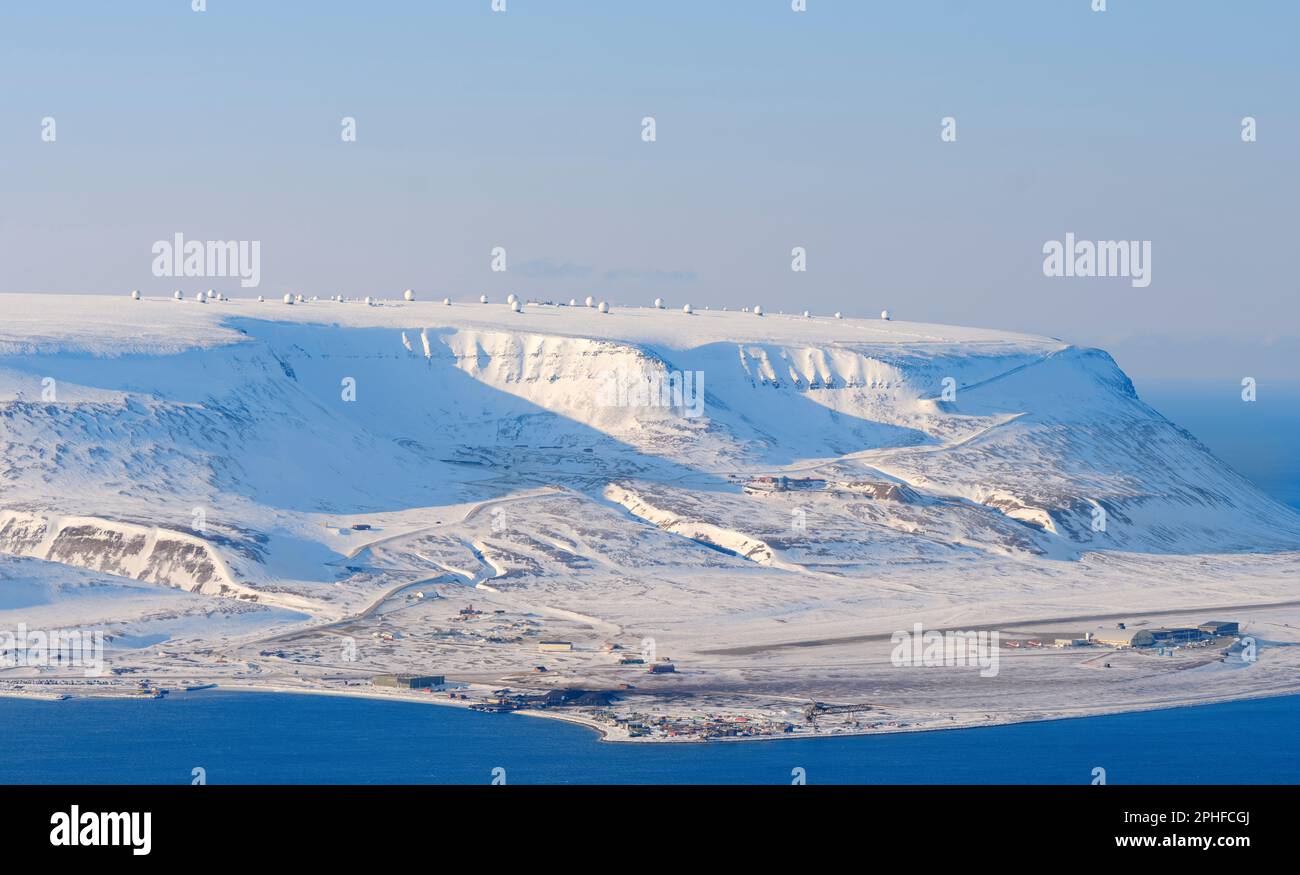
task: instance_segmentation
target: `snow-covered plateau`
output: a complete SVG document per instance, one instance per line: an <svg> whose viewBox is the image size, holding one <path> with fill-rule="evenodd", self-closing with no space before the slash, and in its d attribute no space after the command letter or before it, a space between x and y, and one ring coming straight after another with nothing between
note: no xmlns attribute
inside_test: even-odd
<svg viewBox="0 0 1300 875"><path fill-rule="evenodd" d="M62 664L0 667L0 692L106 694L198 684L396 696L455 704L492 704L563 688L597 694L538 712L593 723L613 738L684 738L941 728L1147 708L1300 691L1300 514L1267 497L1142 399L1106 352L1025 334L898 321L676 308L462 302L185 300L126 296L0 295L0 629L104 629L110 674L94 679ZM892 633L926 628L1001 632L1000 669L895 665ZM1049 646L1058 638L1210 621L1239 621L1253 658L1240 658L1241 641L1157 651ZM397 692L369 685L374 674L444 675L452 692Z"/></svg>

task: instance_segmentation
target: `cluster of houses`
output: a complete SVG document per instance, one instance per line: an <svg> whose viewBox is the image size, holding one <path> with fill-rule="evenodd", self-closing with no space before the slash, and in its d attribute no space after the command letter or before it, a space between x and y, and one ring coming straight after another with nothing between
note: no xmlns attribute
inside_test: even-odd
<svg viewBox="0 0 1300 875"><path fill-rule="evenodd" d="M750 479L745 484L744 488L746 492L754 493L775 492L782 492L796 490L809 490L824 489L826 485L826 480L811 478L793 478L777 475L779 476L761 476Z"/></svg>
<svg viewBox="0 0 1300 875"><path fill-rule="evenodd" d="M759 494L814 490L842 494L846 493L881 500L910 501L914 494L901 484L884 481L867 480L831 481L815 478L797 478L780 475L754 477L744 481L743 486L745 493Z"/></svg>
<svg viewBox="0 0 1300 875"><path fill-rule="evenodd" d="M711 739L741 737L759 737L781 735L797 731L795 725L787 721L739 716L704 715L693 717L650 716L636 713L625 714L603 711L592 715L595 719L606 724L623 728L631 738L649 737Z"/></svg>
<svg viewBox="0 0 1300 875"><path fill-rule="evenodd" d="M656 661L651 661L643 656L635 655L630 653L619 655L621 649L619 645L606 642L602 647L603 652L615 654L616 664L623 666L634 666L645 665L649 662L647 671L654 674L675 673L675 666L668 657L661 657ZM540 640L538 644L538 653L568 653L574 651L574 646L571 641L561 640Z"/></svg>

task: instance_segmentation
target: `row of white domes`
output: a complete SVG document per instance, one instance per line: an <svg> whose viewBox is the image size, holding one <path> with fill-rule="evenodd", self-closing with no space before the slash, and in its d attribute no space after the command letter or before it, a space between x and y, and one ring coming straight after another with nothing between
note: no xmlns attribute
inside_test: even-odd
<svg viewBox="0 0 1300 875"><path fill-rule="evenodd" d="M206 293L201 291L195 294L195 300L203 304L208 300L225 301L230 299L212 289L208 289ZM587 296L584 303L586 307L595 307L601 313L609 313L609 305L603 300L597 303L592 296ZM507 303L514 312L520 312L522 308L521 302L514 293L507 295ZM283 297L284 304L305 303L304 295L287 293ZM743 308L743 312L751 312L759 317L765 314L760 304L752 308ZM403 299L408 302L412 302L416 299L413 290L408 289L403 292ZM665 303L662 298L656 298L653 303L655 309L665 309ZM180 289L173 291L173 299L180 301L185 297ZM694 311L689 302L682 307L683 313L691 315ZM891 320L890 311L885 308L880 315L881 320ZM133 300L141 300L140 290L134 290L129 294ZM330 298L331 301L342 302L346 300L342 294ZM363 303L370 305L376 301L372 296L366 296ZM488 295L480 295L479 302L485 304L489 302ZM448 306L452 303L450 297L444 297L443 304ZM570 299L569 306L574 307L578 306L577 299ZM835 311L834 318L839 319L843 318L841 312ZM806 318L812 318L810 312L805 310L802 315ZM258 295L257 302L265 302L264 296ZM312 301L319 300L313 296Z"/></svg>

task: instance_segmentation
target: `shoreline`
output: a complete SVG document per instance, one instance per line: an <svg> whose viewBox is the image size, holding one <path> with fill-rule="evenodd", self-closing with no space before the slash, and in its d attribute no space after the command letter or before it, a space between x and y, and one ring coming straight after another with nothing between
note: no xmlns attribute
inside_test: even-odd
<svg viewBox="0 0 1300 875"><path fill-rule="evenodd" d="M1217 696L1199 700L1081 709L1064 713L1035 715L1022 718L945 724L937 721L919 725L823 732L790 733L749 736L724 736L715 738L630 736L585 715L538 709L519 709L506 714L559 721L589 729L597 735L597 741L618 744L707 744L829 739L928 732L945 732L1041 723L1201 707L1239 702L1300 696L1300 682L1293 690L1246 691L1239 695ZM178 690L167 696L214 692L245 693L275 693L360 699L450 707L469 712L469 702L437 698L432 695L409 695L357 689L306 688L280 685L218 684L194 691ZM47 702L69 701L75 699L113 699L131 701L151 701L152 697L113 692L79 694L7 689L0 689L0 698Z"/></svg>

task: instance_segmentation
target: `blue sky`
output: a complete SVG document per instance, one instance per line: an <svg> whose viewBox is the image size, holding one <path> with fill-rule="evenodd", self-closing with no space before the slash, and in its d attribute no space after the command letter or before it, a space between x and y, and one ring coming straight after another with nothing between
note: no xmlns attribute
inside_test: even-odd
<svg viewBox="0 0 1300 875"><path fill-rule="evenodd" d="M0 12L0 290L162 293L184 283L151 275L151 244L181 231L189 238L261 240L263 293L384 294L409 286L431 295L601 296L626 303L671 302L871 314L887 306L900 318L1023 329L1107 347L1136 375L1202 377L1295 376L1300 331L1293 234L1300 200L1296 3L1109 0L1107 13L1092 13L1089 0L1007 2L812 0L797 14L786 0L510 1L504 15L482 0L371 3L209 0L207 13L191 12L189 0L7 4ZM1085 239L1152 240L1153 283L1139 290L1121 278L1045 278L1042 245L1070 231ZM1240 142L1242 116L1258 119L1258 143ZM510 270L490 271L491 247L507 248ZM807 247L808 271L789 270L791 247ZM941 117L957 118L957 142L940 142ZM357 143L340 141L341 117L357 119ZM57 142L40 141L43 116L57 120ZM658 141L642 143L640 122L654 115Z"/></svg>

